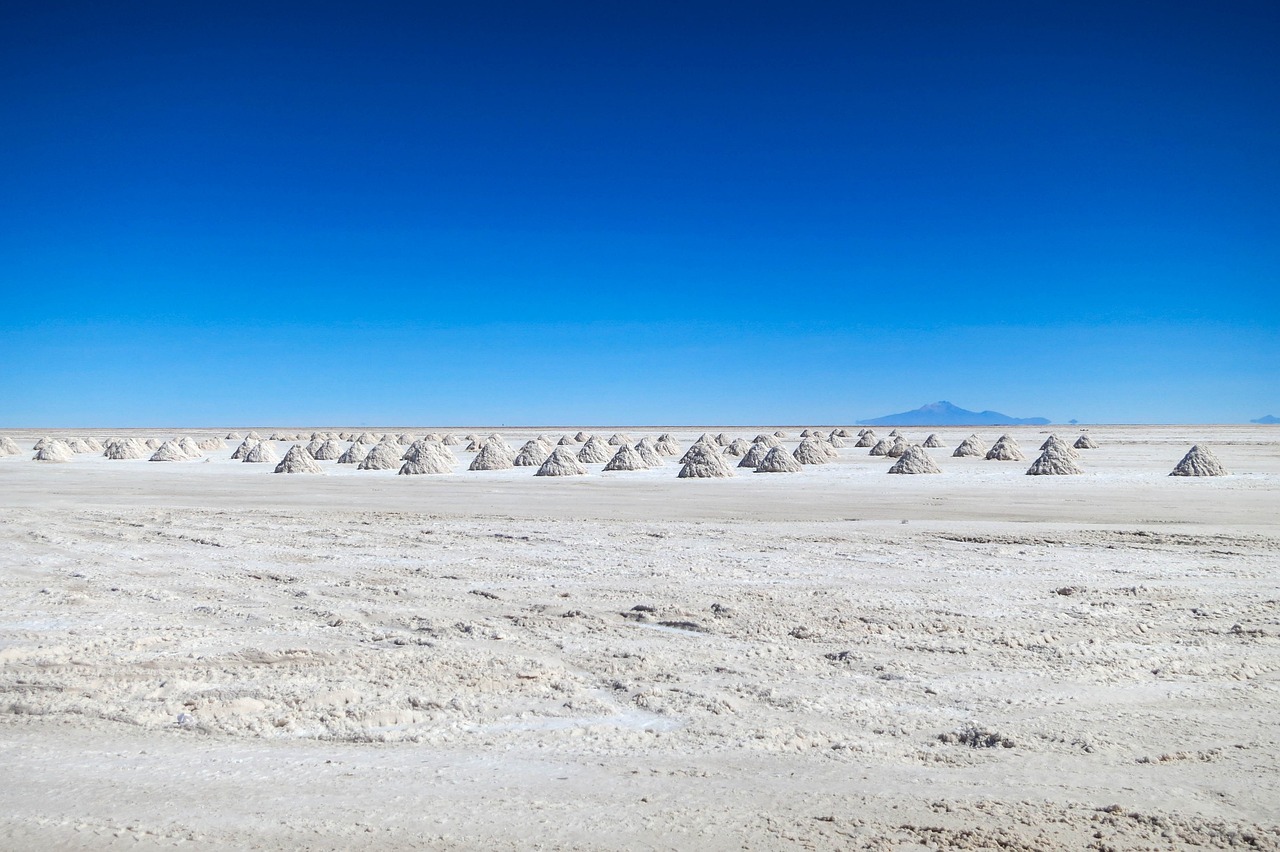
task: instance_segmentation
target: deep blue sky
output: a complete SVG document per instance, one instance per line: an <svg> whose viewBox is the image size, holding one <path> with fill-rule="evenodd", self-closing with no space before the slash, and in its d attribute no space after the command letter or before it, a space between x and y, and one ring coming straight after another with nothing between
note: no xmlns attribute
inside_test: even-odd
<svg viewBox="0 0 1280 852"><path fill-rule="evenodd" d="M850 422L944 398L968 408L1091 421L1241 421L1280 409L1280 3L1044 3L1004 3L25 3L0 7L0 426L301 423Z"/></svg>

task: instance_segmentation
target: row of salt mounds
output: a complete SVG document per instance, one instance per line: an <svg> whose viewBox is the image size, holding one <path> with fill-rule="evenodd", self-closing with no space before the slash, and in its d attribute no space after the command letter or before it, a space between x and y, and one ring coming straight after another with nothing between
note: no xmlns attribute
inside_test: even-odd
<svg viewBox="0 0 1280 852"><path fill-rule="evenodd" d="M42 446L35 453L32 460L44 462L71 462L75 455L68 445L57 439L52 439L43 442Z"/></svg>
<svg viewBox="0 0 1280 852"><path fill-rule="evenodd" d="M398 469L401 465L400 452L397 444L381 441L373 446L359 463L357 470L385 470Z"/></svg>
<svg viewBox="0 0 1280 852"><path fill-rule="evenodd" d="M984 456L987 450L985 443L975 434L972 434L964 439L952 454L953 457L966 457L975 456L979 457Z"/></svg>
<svg viewBox="0 0 1280 852"><path fill-rule="evenodd" d="M279 460L273 447L269 442L263 441L259 441L252 446L242 457L242 461L246 463L273 463Z"/></svg>
<svg viewBox="0 0 1280 852"><path fill-rule="evenodd" d="M664 462L661 454L659 453L655 442L646 436L636 443L634 449L648 467L654 468L663 466Z"/></svg>
<svg viewBox="0 0 1280 852"><path fill-rule="evenodd" d="M604 467L604 471L635 471L648 469L651 465L634 449L626 444L619 446L617 451Z"/></svg>
<svg viewBox="0 0 1280 852"><path fill-rule="evenodd" d="M535 473L535 476L560 476L585 475L588 471L567 447L557 447L549 455ZM624 448L628 446L624 444Z"/></svg>
<svg viewBox="0 0 1280 852"><path fill-rule="evenodd" d="M1194 445L1170 473L1171 476L1224 476L1229 474L1212 451L1199 445Z"/></svg>
<svg viewBox="0 0 1280 852"><path fill-rule="evenodd" d="M801 441L793 453L794 460L801 464L815 465L829 463L836 455L834 449L826 442L819 438L811 437Z"/></svg>
<svg viewBox="0 0 1280 852"><path fill-rule="evenodd" d="M125 460L140 459L149 454L146 446L136 438L131 437L122 439L113 439L108 442L103 452L105 458L115 460Z"/></svg>
<svg viewBox="0 0 1280 852"><path fill-rule="evenodd" d="M514 467L514 459L509 447L501 439L486 441L470 464L469 471L481 471L509 469Z"/></svg>
<svg viewBox="0 0 1280 852"><path fill-rule="evenodd" d="M675 456L680 455L682 449L678 441L669 433L662 433L658 437L654 445L656 452L661 455L666 456Z"/></svg>
<svg viewBox="0 0 1280 852"><path fill-rule="evenodd" d="M577 461L589 464L603 464L608 462L611 457L610 445L606 443L597 437L593 436L582 446L577 455Z"/></svg>
<svg viewBox="0 0 1280 852"><path fill-rule="evenodd" d="M0 456L7 456L18 455L22 452L18 444L9 437L5 436L0 438Z"/></svg>
<svg viewBox="0 0 1280 852"><path fill-rule="evenodd" d="M780 446L770 448L755 469L756 473L793 473L802 471L802 464L797 458ZM802 442L802 446L808 442Z"/></svg>
<svg viewBox="0 0 1280 852"><path fill-rule="evenodd" d="M399 471L400 475L451 474L457 461L453 454L441 442L421 440L414 442L402 457L405 461Z"/></svg>
<svg viewBox="0 0 1280 852"><path fill-rule="evenodd" d="M1081 434L1073 444L1074 448L1079 449L1096 449L1098 446L1088 434Z"/></svg>
<svg viewBox="0 0 1280 852"><path fill-rule="evenodd" d="M1049 444L1027 470L1027 475L1076 475L1083 474L1083 470L1077 465L1075 459L1062 450L1058 444Z"/></svg>
<svg viewBox="0 0 1280 852"><path fill-rule="evenodd" d="M936 433L931 433L921 445L925 448L942 448L944 445L939 437Z"/></svg>
<svg viewBox="0 0 1280 852"><path fill-rule="evenodd" d="M1017 442L1012 436L1005 434L1000 437L985 455L986 460L1009 461L1024 461L1025 457Z"/></svg>
<svg viewBox="0 0 1280 852"><path fill-rule="evenodd" d="M711 442L704 443L700 441L692 446L682 459L684 463L677 478L720 478L733 476L733 472L726 462L724 458Z"/></svg>
<svg viewBox="0 0 1280 852"><path fill-rule="evenodd" d="M283 473L292 474L297 473L322 474L323 470L312 456L301 446L294 444L287 452L284 457L274 469L274 473Z"/></svg>
<svg viewBox="0 0 1280 852"><path fill-rule="evenodd" d="M526 442L515 456L513 463L515 467L537 467L542 465L552 453L541 441L533 439Z"/></svg>
<svg viewBox="0 0 1280 852"><path fill-rule="evenodd" d="M942 471L932 457L925 448L919 445L910 445L898 458L894 465L889 469L888 474L938 474Z"/></svg>

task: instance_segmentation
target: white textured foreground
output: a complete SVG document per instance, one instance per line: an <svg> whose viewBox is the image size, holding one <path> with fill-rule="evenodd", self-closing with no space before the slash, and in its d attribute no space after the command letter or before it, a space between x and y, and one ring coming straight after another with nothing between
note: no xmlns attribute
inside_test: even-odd
<svg viewBox="0 0 1280 852"><path fill-rule="evenodd" d="M1083 477L1024 477L1025 464L949 457L968 430L941 430L940 476L885 476L891 461L844 448L835 463L788 475L740 475L730 480L675 480L676 469L545 479L528 470L397 478L393 472L282 477L236 462L166 464L81 458L63 465L0 458L0 849L113 848L844 848L1161 849L1187 846L1280 849L1280 432L1262 427L1095 428L1099 449L1082 452ZM1195 441L1210 443L1232 476L1197 481L1166 476ZM1041 433L1015 430L1024 448L1039 446Z"/></svg>

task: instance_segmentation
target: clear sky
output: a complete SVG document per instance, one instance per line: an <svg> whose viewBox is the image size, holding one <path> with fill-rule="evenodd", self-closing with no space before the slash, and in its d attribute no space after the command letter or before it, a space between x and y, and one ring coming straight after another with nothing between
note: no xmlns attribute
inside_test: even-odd
<svg viewBox="0 0 1280 852"><path fill-rule="evenodd" d="M1239 422L1280 409L1280 3L1264 2L778 2L62 3L51 0L0 5L0 426L334 424L854 422L945 398L965 408L1096 422Z"/></svg>

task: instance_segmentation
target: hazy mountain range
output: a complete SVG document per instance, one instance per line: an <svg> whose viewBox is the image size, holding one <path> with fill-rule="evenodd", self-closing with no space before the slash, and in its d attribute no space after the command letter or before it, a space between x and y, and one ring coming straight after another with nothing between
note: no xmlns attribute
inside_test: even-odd
<svg viewBox="0 0 1280 852"><path fill-rule="evenodd" d="M858 421L860 425L879 426L949 426L972 425L1044 425L1050 423L1048 419L1040 417L1024 418L1011 417L1002 413L988 410L976 412L960 408L947 401L940 401L925 405L915 410L876 418Z"/></svg>

